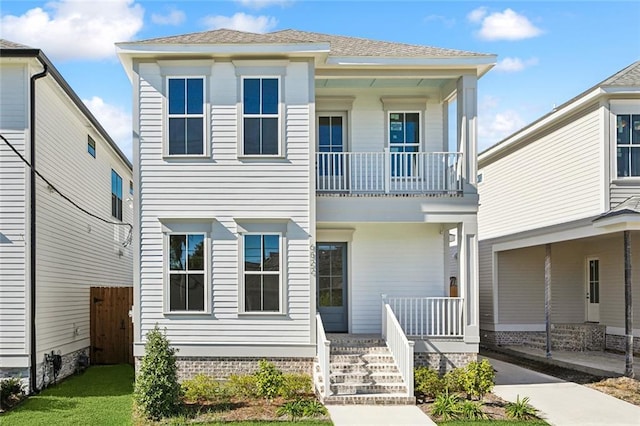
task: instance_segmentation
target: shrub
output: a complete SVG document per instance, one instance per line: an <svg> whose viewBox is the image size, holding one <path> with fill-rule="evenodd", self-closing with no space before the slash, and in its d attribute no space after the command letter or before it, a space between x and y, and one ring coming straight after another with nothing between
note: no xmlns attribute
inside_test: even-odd
<svg viewBox="0 0 640 426"><path fill-rule="evenodd" d="M255 375L241 375L233 374L230 375L226 384L229 393L237 397L246 398L253 398L258 396L257 383L257 379Z"/></svg>
<svg viewBox="0 0 640 426"><path fill-rule="evenodd" d="M493 389L495 376L494 370L490 363L485 358L481 362L473 361L468 364L465 369L465 373L462 377L463 390L467 393L467 398L481 398Z"/></svg>
<svg viewBox="0 0 640 426"><path fill-rule="evenodd" d="M4 407L8 407L19 401L24 396L24 392L21 381L20 377L9 378L0 380L0 406Z"/></svg>
<svg viewBox="0 0 640 426"><path fill-rule="evenodd" d="M211 377L204 374L197 374L193 379L186 380L182 383L182 387L185 399L192 402L218 402L216 403L228 402L229 397L227 388Z"/></svg>
<svg viewBox="0 0 640 426"><path fill-rule="evenodd" d="M147 341L145 345L145 354L141 361L140 370L136 378L134 393L134 399L138 407L147 418L155 420L177 414L180 408L181 388L177 379L176 350L171 348L165 335L161 332L156 324L155 328L147 333Z"/></svg>
<svg viewBox="0 0 640 426"><path fill-rule="evenodd" d="M418 367L414 369L414 391L417 396L434 398L444 390L444 382L439 376L438 372L428 367Z"/></svg>
<svg viewBox="0 0 640 426"><path fill-rule="evenodd" d="M276 368L274 364L264 360L259 360L259 370L254 374L256 378L256 387L258 395L263 397L270 401L279 394L284 380L282 372Z"/></svg>
<svg viewBox="0 0 640 426"><path fill-rule="evenodd" d="M445 390L451 393L459 392L463 392L463 387L464 377L466 374L466 370L463 368L456 368L451 370L444 375L443 380Z"/></svg>
<svg viewBox="0 0 640 426"><path fill-rule="evenodd" d="M463 419L470 420L481 420L488 419L488 415L483 411L483 406L482 402L465 400L459 403L459 409L460 415Z"/></svg>
<svg viewBox="0 0 640 426"><path fill-rule="evenodd" d="M288 415L292 421L301 417L313 417L325 415L327 412L325 407L315 399L296 399L296 400L287 402L277 409L277 415L281 416Z"/></svg>
<svg viewBox="0 0 640 426"><path fill-rule="evenodd" d="M460 401L459 397L455 394L451 394L445 391L437 396L433 404L432 409L432 414L439 417L444 421L455 419L460 415Z"/></svg>
<svg viewBox="0 0 640 426"><path fill-rule="evenodd" d="M537 410L529 404L529 397L525 397L521 400L518 394L516 402L508 402L505 406L505 411L508 417L512 419L519 420L526 420L535 419L537 416Z"/></svg>
<svg viewBox="0 0 640 426"><path fill-rule="evenodd" d="M283 374L283 381L278 394L286 399L292 399L313 393L312 381L310 376L305 374Z"/></svg>

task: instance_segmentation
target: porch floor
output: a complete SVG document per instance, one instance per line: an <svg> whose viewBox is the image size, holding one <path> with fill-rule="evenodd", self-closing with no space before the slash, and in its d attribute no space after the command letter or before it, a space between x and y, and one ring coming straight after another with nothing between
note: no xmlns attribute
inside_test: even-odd
<svg viewBox="0 0 640 426"><path fill-rule="evenodd" d="M590 374L608 377L616 377L624 375L625 367L625 355L616 353L601 351L565 351L555 350L551 352L552 358L547 359L545 350L522 346L502 346L498 348L491 348L494 350L516 356L572 369ZM637 376L640 372L640 357L634 354L634 370Z"/></svg>

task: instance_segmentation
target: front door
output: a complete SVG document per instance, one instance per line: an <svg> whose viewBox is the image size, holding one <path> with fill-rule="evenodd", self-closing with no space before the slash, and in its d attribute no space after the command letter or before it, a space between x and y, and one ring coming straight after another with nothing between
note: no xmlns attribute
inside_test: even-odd
<svg viewBox="0 0 640 426"><path fill-rule="evenodd" d="M317 243L317 297L318 309L326 332L348 332L347 313L347 256L346 243Z"/></svg>
<svg viewBox="0 0 640 426"><path fill-rule="evenodd" d="M318 141L317 152L318 158L317 167L318 185L319 189L345 191L349 189L346 157L344 156L346 141L346 114L342 113L322 113L318 115L318 121L317 125L318 131Z"/></svg>
<svg viewBox="0 0 640 426"><path fill-rule="evenodd" d="M593 258L587 258L587 277L586 288L587 310L587 322L600 322L599 297L599 259Z"/></svg>

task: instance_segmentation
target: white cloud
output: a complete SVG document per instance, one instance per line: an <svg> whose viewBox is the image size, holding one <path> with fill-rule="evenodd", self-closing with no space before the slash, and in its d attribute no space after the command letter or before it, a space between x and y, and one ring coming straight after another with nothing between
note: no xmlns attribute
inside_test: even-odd
<svg viewBox="0 0 640 426"><path fill-rule="evenodd" d="M230 17L220 15L212 16L208 16L203 19L203 23L210 29L219 29L223 28L256 33L265 33L275 28L278 22L276 18L267 16L255 16L239 12Z"/></svg>
<svg viewBox="0 0 640 426"><path fill-rule="evenodd" d="M449 28L453 27L455 24L455 19L446 17L441 15L428 15L425 19L426 22L434 21L441 22L444 27Z"/></svg>
<svg viewBox="0 0 640 426"><path fill-rule="evenodd" d="M161 25L180 25L185 21L186 17L185 13L182 10L172 9L165 15L154 13L152 14L151 19L153 23Z"/></svg>
<svg viewBox="0 0 640 426"><path fill-rule="evenodd" d="M504 59L498 62L494 68L496 71L505 72L516 72L523 71L524 69L538 64L538 59L534 57L525 60L515 57L505 57Z"/></svg>
<svg viewBox="0 0 640 426"><path fill-rule="evenodd" d="M118 106L105 103L102 98L95 96L90 99L82 99L85 104L116 143L127 157L132 158L132 117L125 110Z"/></svg>
<svg viewBox="0 0 640 426"><path fill-rule="evenodd" d="M19 16L5 15L0 18L0 31L1 37L37 48L41 48L48 56L58 59L98 59L115 56L114 42L130 40L143 26L144 9L132 0L104 0L100 1L82 0L61 0L45 4L46 10L39 7L31 9Z"/></svg>
<svg viewBox="0 0 640 426"><path fill-rule="evenodd" d="M260 9L272 6L280 6L282 7L291 5L293 2L293 0L236 0L236 2L245 7L257 10Z"/></svg>
<svg viewBox="0 0 640 426"><path fill-rule="evenodd" d="M486 9L480 8L471 12L467 17L471 22L477 23L481 23L481 27L478 33L479 37L484 40L494 41L499 40L507 40L511 41L525 39L535 37L542 34L542 30L532 24L526 16L519 14L511 9L507 8L502 12L497 12L487 15Z"/></svg>
<svg viewBox="0 0 640 426"><path fill-rule="evenodd" d="M479 149L482 150L498 142L521 128L525 125L525 121L516 111L509 109L501 111L487 111L483 113L481 108L478 120Z"/></svg>
<svg viewBox="0 0 640 426"><path fill-rule="evenodd" d="M467 19L471 22L478 23L486 16L487 12L487 8L485 7L480 7L472 11L467 15Z"/></svg>

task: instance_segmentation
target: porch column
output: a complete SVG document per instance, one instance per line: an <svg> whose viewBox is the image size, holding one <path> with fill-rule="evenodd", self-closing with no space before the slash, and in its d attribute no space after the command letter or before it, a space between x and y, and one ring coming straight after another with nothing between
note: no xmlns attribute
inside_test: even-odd
<svg viewBox="0 0 640 426"><path fill-rule="evenodd" d="M459 224L457 229L459 249L458 251L459 273L459 287L460 295L464 300L465 311L464 314L464 341L467 343L479 343L479 292L477 222L475 216Z"/></svg>
<svg viewBox="0 0 640 426"><path fill-rule="evenodd" d="M464 183L476 185L477 175L477 76L473 74L471 75L464 75L459 78L457 82L457 93L456 97L457 109L458 150L463 153L463 165L461 171L461 176Z"/></svg>
<svg viewBox="0 0 640 426"><path fill-rule="evenodd" d="M547 243L545 246L544 278L545 286L545 320L546 342L546 358L552 358L551 349L552 351L551 344L551 244Z"/></svg>
<svg viewBox="0 0 640 426"><path fill-rule="evenodd" d="M624 286L625 308L625 375L630 378L634 378L633 357L633 321L632 298L632 269L631 246L631 235L629 230L623 231L624 251Z"/></svg>

